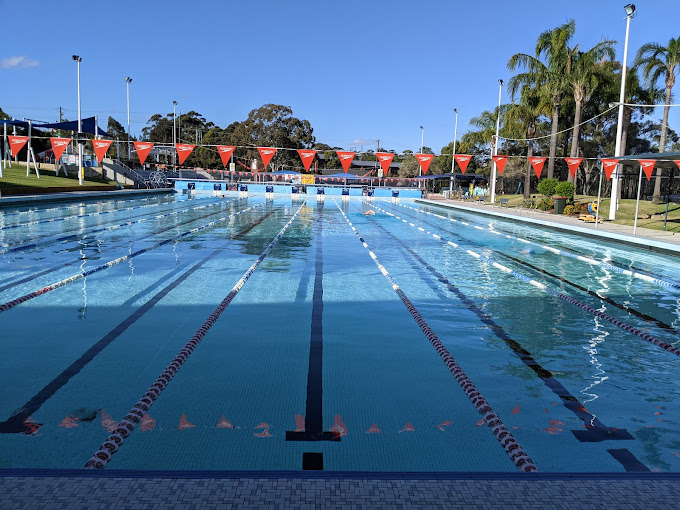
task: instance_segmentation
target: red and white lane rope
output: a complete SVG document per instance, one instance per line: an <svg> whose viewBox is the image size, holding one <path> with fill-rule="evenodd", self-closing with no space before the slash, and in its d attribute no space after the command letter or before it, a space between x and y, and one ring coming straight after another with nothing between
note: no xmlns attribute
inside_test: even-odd
<svg viewBox="0 0 680 510"><path fill-rule="evenodd" d="M402 221L449 246L462 250L467 254L484 263L559 298L621 328L677 356L680 356L680 348L663 341L650 334L593 308L542 283L530 278L484 256L472 250L463 248L459 245L408 221L388 211L367 202L363 202L372 207Z"/></svg>
<svg viewBox="0 0 680 510"><path fill-rule="evenodd" d="M401 204L396 204L402 207L426 214L434 216L441 219L447 220L480 230L486 230L496 235L500 235L526 244L542 248L556 254L584 262L591 265L595 265L612 271L616 273L632 277L656 284L677 289L680 289L680 285L676 282L657 277L647 274L616 266L601 260L596 259L588 256L577 254L533 241L503 233L490 227L483 227L461 220L426 211Z"/></svg>
<svg viewBox="0 0 680 510"><path fill-rule="evenodd" d="M293 222L306 203L306 199L294 214L274 238L262 253L237 282L228 294L190 339L181 350L120 423L116 427L113 432L102 444L85 465L85 469L103 469L144 416L149 410L153 403L215 323L260 264L278 242Z"/></svg>
<svg viewBox="0 0 680 510"><path fill-rule="evenodd" d="M119 264L127 260L177 240L213 226L219 223L234 217L256 207L266 205L266 201L262 203L246 208L228 216L223 217L190 230L172 238L167 239L148 247L118 258L84 272L78 273L69 277L22 296L0 305L0 312L4 312L25 302L90 275Z"/></svg>
<svg viewBox="0 0 680 510"><path fill-rule="evenodd" d="M516 440L463 370L443 344L377 257L339 206L336 201L335 203L341 213L380 271L386 278L420 328L447 366L449 370L479 413L483 415L485 421L512 461L520 471L527 472L539 471L537 467Z"/></svg>

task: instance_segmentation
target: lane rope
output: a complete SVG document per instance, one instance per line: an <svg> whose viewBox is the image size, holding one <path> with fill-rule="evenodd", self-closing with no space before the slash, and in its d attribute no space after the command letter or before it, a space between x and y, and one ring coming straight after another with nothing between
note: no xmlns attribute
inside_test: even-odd
<svg viewBox="0 0 680 510"><path fill-rule="evenodd" d="M500 418L496 415L491 407L421 315L368 245L334 199L335 204L361 243L398 296L418 325L447 366L449 370L479 413L483 415L485 421L512 461L519 470L525 472L531 472L538 471L538 468L512 435Z"/></svg>
<svg viewBox="0 0 680 510"><path fill-rule="evenodd" d="M115 259L87 271L81 272L32 292L0 305L0 312L4 312L32 299L95 273L119 264L127 260L162 246L216 225L216 224L237 216L253 208L262 206L268 203L263 201L262 203L252 206L225 217L219 218L213 221L192 229L172 238L167 239L148 247Z"/></svg>
<svg viewBox="0 0 680 510"><path fill-rule="evenodd" d="M198 329L176 356L125 417L83 467L87 469L104 469L108 463L137 425L148 411L160 394L222 314L260 264L282 237L305 205L306 199L299 208L269 244L263 252L236 283L229 293Z"/></svg>
<svg viewBox="0 0 680 510"><path fill-rule="evenodd" d="M576 254L571 252L559 249L533 241L507 234L490 227L483 227L461 220L459 220L428 211L421 210L401 204L396 204L404 207L419 212L435 216L435 217L457 223L480 230L486 230L494 234L499 235L530 245L542 248L556 254L560 255L604 268L623 275L629 276L649 282L668 287L680 289L680 283L675 282L640 272L622 268L603 261L588 256Z"/></svg>
<svg viewBox="0 0 680 510"><path fill-rule="evenodd" d="M569 303L609 322L620 328L637 336L677 356L680 356L680 349L649 334L637 328L627 324L587 305L558 291L553 289L542 283L532 279L472 250L463 248L459 245L440 236L415 225L396 215L377 206L364 202L367 205L396 218L431 236L449 246L462 250L467 254L486 264L559 298Z"/></svg>

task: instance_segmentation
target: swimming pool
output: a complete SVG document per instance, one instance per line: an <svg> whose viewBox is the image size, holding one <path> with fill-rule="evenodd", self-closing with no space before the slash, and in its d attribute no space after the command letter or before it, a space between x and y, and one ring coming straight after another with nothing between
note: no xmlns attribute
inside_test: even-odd
<svg viewBox="0 0 680 510"><path fill-rule="evenodd" d="M627 247L411 202L309 197L192 197L176 196L0 211L0 389L0 468L68 468L222 470L444 471L554 471L565 472L680 471L680 384L678 380L680 313L680 259Z"/></svg>

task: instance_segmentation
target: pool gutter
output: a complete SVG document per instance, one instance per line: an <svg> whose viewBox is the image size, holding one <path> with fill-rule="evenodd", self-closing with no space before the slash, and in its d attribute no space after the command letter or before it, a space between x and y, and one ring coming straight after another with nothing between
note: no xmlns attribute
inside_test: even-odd
<svg viewBox="0 0 680 510"><path fill-rule="evenodd" d="M100 191L74 192L54 193L42 195L29 195L7 196L0 198L0 208L17 206L22 205L37 205L45 203L94 200L104 198L117 198L126 196L173 193L175 189L169 188L158 188L156 189L120 190Z"/></svg>

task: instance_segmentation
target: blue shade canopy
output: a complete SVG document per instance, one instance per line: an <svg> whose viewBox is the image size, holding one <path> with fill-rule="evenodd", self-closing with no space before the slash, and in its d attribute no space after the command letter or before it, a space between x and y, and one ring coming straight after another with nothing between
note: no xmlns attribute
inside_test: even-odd
<svg viewBox="0 0 680 510"><path fill-rule="evenodd" d="M63 122L43 124L33 124L33 128L46 129L52 129L67 130L77 132L78 130L78 121L69 121L67 122ZM95 117L90 117L81 120L82 133L86 133L111 138L111 135L105 132L102 128L98 128L97 134L95 131Z"/></svg>
<svg viewBox="0 0 680 510"><path fill-rule="evenodd" d="M268 173L268 175L302 175L299 173L300 172L280 170L282 171L277 171Z"/></svg>

